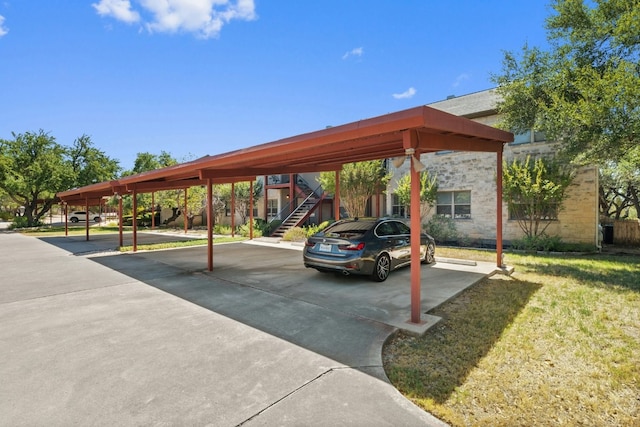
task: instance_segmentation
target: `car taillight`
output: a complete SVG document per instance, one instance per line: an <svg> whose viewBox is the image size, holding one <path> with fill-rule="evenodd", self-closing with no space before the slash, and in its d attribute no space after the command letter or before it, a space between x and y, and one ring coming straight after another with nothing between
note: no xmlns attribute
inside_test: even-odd
<svg viewBox="0 0 640 427"><path fill-rule="evenodd" d="M314 247L315 245L315 243L311 242L308 240L306 242L306 246L309 247Z"/></svg>
<svg viewBox="0 0 640 427"><path fill-rule="evenodd" d="M365 242L359 242L358 244L354 243L347 245L341 245L338 247L342 250L346 250L355 251L363 250L365 246Z"/></svg>

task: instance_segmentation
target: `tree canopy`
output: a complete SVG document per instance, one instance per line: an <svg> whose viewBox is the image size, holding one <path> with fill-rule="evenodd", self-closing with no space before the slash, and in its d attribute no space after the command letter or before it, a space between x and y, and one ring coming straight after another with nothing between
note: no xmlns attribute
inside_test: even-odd
<svg viewBox="0 0 640 427"><path fill-rule="evenodd" d="M382 160L375 160L355 163L351 163L345 164L340 172L340 200L348 212L351 217L359 217L364 216L367 202L371 196L384 191L391 177ZM331 172L322 172L317 180L328 193L335 193L335 173Z"/></svg>
<svg viewBox="0 0 640 427"><path fill-rule="evenodd" d="M504 116L504 127L515 132L521 132L533 129L544 132L548 137L561 143L562 152L575 162L617 162L638 154L640 131L640 8L637 0L553 0L550 5L554 12L545 21L550 50L525 45L519 55L509 52L505 52L502 74L492 76L502 100L498 108Z"/></svg>
<svg viewBox="0 0 640 427"><path fill-rule="evenodd" d="M573 173L571 169L563 166L555 160L542 158L532 160L529 156L523 161L516 159L510 164L505 161L503 163L503 186L504 196L509 208L510 217L515 219L527 238L533 238L543 235L546 229L557 216L566 197L566 190L573 180Z"/></svg>
<svg viewBox="0 0 640 427"><path fill-rule="evenodd" d="M55 196L57 192L98 182L115 179L119 168L118 163L93 146L89 136L84 135L76 139L71 147L66 147L58 143L55 138L42 130L38 132L12 133L13 140L0 140L0 188L19 206L24 206L27 227L38 223L56 201Z"/></svg>
<svg viewBox="0 0 640 427"><path fill-rule="evenodd" d="M428 214L437 197L438 187L436 176L431 177L428 171L424 171L420 173L420 211L421 221L423 221ZM411 203L411 177L409 172L400 178L395 193L398 197L400 203L407 207L409 207Z"/></svg>

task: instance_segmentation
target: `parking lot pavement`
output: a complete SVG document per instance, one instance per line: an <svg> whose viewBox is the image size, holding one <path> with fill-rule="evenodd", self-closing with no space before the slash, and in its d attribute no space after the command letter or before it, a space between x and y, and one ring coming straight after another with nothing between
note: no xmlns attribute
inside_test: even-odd
<svg viewBox="0 0 640 427"><path fill-rule="evenodd" d="M175 251L174 257L165 258L168 252L113 256L104 254L105 242L82 242L67 238L45 241L4 231L0 235L1 296L0 307L0 411L3 425L222 425L444 425L406 400L385 379L380 360L381 344L394 327L276 293L203 272L199 260L190 259L191 252ZM235 245L248 250L233 253L231 245L217 251L216 262L222 272L224 254L248 253L247 263L254 259L249 245ZM245 275L255 284L255 272L235 270L234 279ZM311 341L325 341L315 349Z"/></svg>

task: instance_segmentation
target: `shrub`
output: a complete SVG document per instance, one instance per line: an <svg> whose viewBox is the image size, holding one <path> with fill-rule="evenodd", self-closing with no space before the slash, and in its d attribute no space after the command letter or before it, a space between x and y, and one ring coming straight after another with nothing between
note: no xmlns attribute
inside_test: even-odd
<svg viewBox="0 0 640 427"><path fill-rule="evenodd" d="M20 217L14 217L12 223L9 227L9 229L25 228L28 227L28 221L27 217L22 216ZM32 226L37 227L43 225L42 221L37 223Z"/></svg>
<svg viewBox="0 0 640 427"><path fill-rule="evenodd" d="M282 240L287 241L304 241L306 238L308 234L307 235L307 230L300 227L294 227L290 229L283 235L283 236Z"/></svg>
<svg viewBox="0 0 640 427"><path fill-rule="evenodd" d="M231 227L227 225L220 224L216 224L213 228L213 232L214 234L225 235L231 235L232 233Z"/></svg>
<svg viewBox="0 0 640 427"><path fill-rule="evenodd" d="M520 239L517 239L511 242L512 248L520 250L532 251L560 252L565 250L566 246L562 242L560 236L550 236L544 234L536 236L526 236Z"/></svg>
<svg viewBox="0 0 640 427"><path fill-rule="evenodd" d="M459 237L455 223L452 218L447 217L440 215L434 215L425 225L425 231L435 239L437 243L456 241Z"/></svg>
<svg viewBox="0 0 640 427"><path fill-rule="evenodd" d="M312 235L317 233L323 230L329 225L335 221L331 220L328 220L330 221L325 221L317 225L311 225L304 228L304 229L306 233L306 237L312 236Z"/></svg>
<svg viewBox="0 0 640 427"><path fill-rule="evenodd" d="M270 222L266 224L263 231L264 235L270 235L282 224L282 220L276 219L275 219Z"/></svg>
<svg viewBox="0 0 640 427"><path fill-rule="evenodd" d="M248 223L243 225L238 228L238 232L241 236L245 237L249 237L250 235L250 227ZM263 232L261 228L260 227L258 222L254 220L253 225L253 236L254 238L263 236Z"/></svg>

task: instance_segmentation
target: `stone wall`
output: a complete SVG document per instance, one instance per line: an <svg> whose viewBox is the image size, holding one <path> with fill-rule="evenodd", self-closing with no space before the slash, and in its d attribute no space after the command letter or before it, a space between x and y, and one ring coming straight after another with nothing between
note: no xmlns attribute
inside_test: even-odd
<svg viewBox="0 0 640 427"><path fill-rule="evenodd" d="M460 152L427 153L421 156L421 161L427 166L427 170L438 177L439 191L454 191L467 190L471 192L471 219L455 219L456 228L461 236L477 241L496 241L496 187L497 155L492 153ZM558 219L550 224L546 231L548 236L560 236L563 241L570 243L583 243L596 245L598 233L598 171L596 167L589 166L578 169L573 182L568 191L563 210L559 211ZM553 155L557 147L555 143L542 142L506 145L503 155L508 163L516 157L523 159L529 154L533 158L545 155ZM507 204L503 201L503 240L507 243L524 235L517 222L508 218ZM394 178L391 183L387 206L391 206L391 195L398 179L404 174L408 173L408 161L398 169L394 169ZM486 117L479 120L486 124L495 124L495 117ZM428 219L436 213L432 210Z"/></svg>

